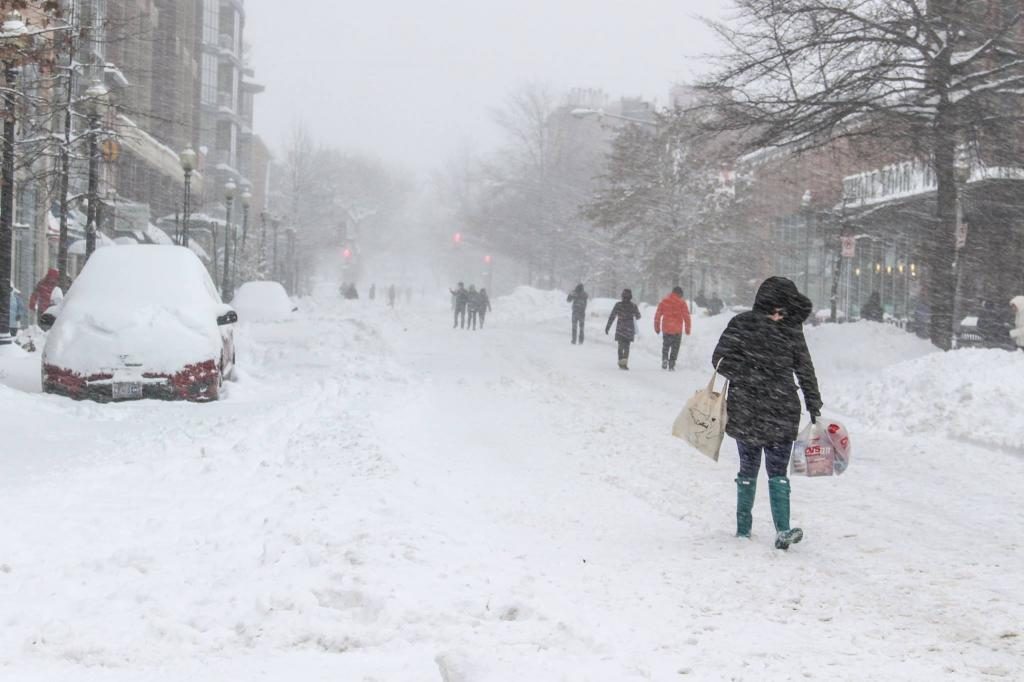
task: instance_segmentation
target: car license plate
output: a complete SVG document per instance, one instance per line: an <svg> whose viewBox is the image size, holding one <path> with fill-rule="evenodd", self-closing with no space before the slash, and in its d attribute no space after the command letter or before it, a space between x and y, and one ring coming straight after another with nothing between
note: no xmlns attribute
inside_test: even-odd
<svg viewBox="0 0 1024 682"><path fill-rule="evenodd" d="M143 398L143 386L141 382L116 382L112 384L112 396L114 400L137 400Z"/></svg>

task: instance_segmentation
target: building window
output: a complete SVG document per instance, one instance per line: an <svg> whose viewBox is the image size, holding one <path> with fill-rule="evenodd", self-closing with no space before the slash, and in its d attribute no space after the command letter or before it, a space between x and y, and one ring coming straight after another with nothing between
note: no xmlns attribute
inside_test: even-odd
<svg viewBox="0 0 1024 682"><path fill-rule="evenodd" d="M217 106L218 78L218 66L217 59L214 55L206 54L202 54L202 67L201 98L204 105Z"/></svg>
<svg viewBox="0 0 1024 682"><path fill-rule="evenodd" d="M217 45L219 41L220 5L220 0L205 0L204 4L203 25L203 41L208 44Z"/></svg>

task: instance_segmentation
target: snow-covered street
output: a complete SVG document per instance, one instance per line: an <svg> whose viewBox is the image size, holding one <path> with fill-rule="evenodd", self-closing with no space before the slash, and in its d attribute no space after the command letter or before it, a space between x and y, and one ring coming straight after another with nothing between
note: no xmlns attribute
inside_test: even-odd
<svg viewBox="0 0 1024 682"><path fill-rule="evenodd" d="M711 352L727 317L697 318L674 375L659 370L660 345L646 309L630 373L620 372L603 327L610 302L595 300L584 346L571 346L565 294L524 289L498 300L483 332L453 331L445 298L411 307L342 301L326 283L291 323L243 325L238 334L238 382L227 385L225 401L207 405L155 402L100 405L31 392L31 358L5 362L0 392L6 445L0 466L0 680L159 681L197 680L346 680L474 682L541 680L936 680L1019 679L1024 668L1024 512L1021 507L1024 354L982 350L940 355L926 342L882 324L833 325L807 331L827 412L844 420L853 436L853 465L841 478L793 480L793 517L807 538L787 553L774 550L766 484L758 491L752 541L735 538L735 444L728 439L717 464L670 436L671 423L687 398L708 380Z"/></svg>

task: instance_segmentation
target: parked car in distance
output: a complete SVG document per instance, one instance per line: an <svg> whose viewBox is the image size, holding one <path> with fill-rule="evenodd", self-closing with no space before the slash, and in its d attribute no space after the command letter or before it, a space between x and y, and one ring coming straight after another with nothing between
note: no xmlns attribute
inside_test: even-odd
<svg viewBox="0 0 1024 682"><path fill-rule="evenodd" d="M237 289L231 304L246 322L277 322L291 320L298 309L290 299L285 289L278 281L251 281L243 284Z"/></svg>
<svg viewBox="0 0 1024 682"><path fill-rule="evenodd" d="M239 317L232 307L223 303L205 267L193 252L181 246L140 245L105 248L94 252L60 305L50 311L52 326L47 335L42 356L42 380L44 392L104 402L150 398L204 402L219 398L222 382L232 374L235 357L233 326Z"/></svg>

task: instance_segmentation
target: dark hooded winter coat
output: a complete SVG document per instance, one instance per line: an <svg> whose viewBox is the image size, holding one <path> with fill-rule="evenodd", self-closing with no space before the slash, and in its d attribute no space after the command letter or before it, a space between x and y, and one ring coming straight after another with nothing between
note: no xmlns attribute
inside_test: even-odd
<svg viewBox="0 0 1024 682"><path fill-rule="evenodd" d="M813 366L803 333L802 324L811 315L812 302L801 294L794 283L785 278L773 277L764 282L757 293L753 310L739 315L732 319L722 335L714 352L712 362L730 382L727 400L727 433L737 440L755 446L788 444L796 439L801 415L801 407L794 375L804 396L804 401L809 413L820 413L822 403ZM778 308L786 314L781 321L774 321L769 317Z"/></svg>
<svg viewBox="0 0 1024 682"><path fill-rule="evenodd" d="M622 299L614 305L606 326L606 334L610 331L612 324L616 325L615 339L619 342L634 342L636 335L636 326L635 321L642 317L636 304L632 302L632 293L628 290L624 290Z"/></svg>
<svg viewBox="0 0 1024 682"><path fill-rule="evenodd" d="M579 284L567 297L567 302L572 303L572 310L574 316L581 317L585 317L588 303L588 295L585 291L583 285Z"/></svg>

